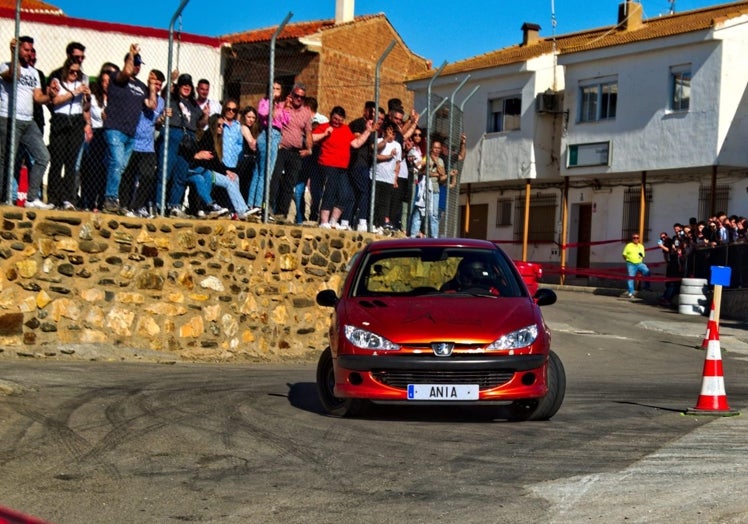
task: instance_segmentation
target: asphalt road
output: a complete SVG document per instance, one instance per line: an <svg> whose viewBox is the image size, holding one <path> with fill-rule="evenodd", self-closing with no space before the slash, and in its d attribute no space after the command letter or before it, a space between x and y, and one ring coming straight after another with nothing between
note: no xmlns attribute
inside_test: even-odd
<svg viewBox="0 0 748 524"><path fill-rule="evenodd" d="M515 423L492 419L492 411L460 408L379 407L365 419L336 419L322 416L314 385L314 364L244 366L17 360L0 361L0 426L0 503L57 523L294 522L748 522L748 422L745 417L684 416L682 412L696 403L701 385L704 351L698 350L707 320L681 316L645 303L607 296L561 291L558 304L543 309L554 334L554 348L566 366L568 384L565 403L551 422ZM724 323L723 359L728 400L732 408L748 410L748 346L742 325Z"/></svg>

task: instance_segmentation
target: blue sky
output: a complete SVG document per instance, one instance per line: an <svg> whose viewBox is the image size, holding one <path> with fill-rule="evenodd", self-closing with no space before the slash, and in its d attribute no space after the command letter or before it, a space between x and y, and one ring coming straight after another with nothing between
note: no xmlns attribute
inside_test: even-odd
<svg viewBox="0 0 748 524"><path fill-rule="evenodd" d="M521 42L521 26L525 21L541 25L541 36L552 36L552 6L555 2L556 35L615 24L620 0L355 0L355 15L384 13L409 47L416 53L432 61L437 68L443 61L453 62ZM292 22L334 18L336 0L265 0L257 2L220 0L189 0L182 14L182 28L186 32L212 36L278 25L289 12L293 12ZM96 20L167 28L180 0L100 0L89 2L78 0L47 0L70 16ZM667 14L672 6L668 0L642 0L645 19ZM675 11L679 12L726 3L714 0L675 0Z"/></svg>

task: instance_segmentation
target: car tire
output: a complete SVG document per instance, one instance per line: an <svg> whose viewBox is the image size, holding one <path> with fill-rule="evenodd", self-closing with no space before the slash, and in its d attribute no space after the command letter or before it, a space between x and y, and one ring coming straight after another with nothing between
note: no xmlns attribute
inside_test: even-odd
<svg viewBox="0 0 748 524"><path fill-rule="evenodd" d="M532 421L547 420L554 416L560 408L565 395L566 382L565 371L562 362L556 353L550 350L547 368L547 375L548 391L546 395L539 399L530 399L514 402L510 407L510 414L509 419L513 421Z"/></svg>
<svg viewBox="0 0 748 524"><path fill-rule="evenodd" d="M331 348L327 347L319 357L316 374L318 395L321 403L324 409L329 415L337 417L352 417L357 416L363 413L367 405L367 401L360 399L349 399L339 398L334 395L334 389L335 381Z"/></svg>

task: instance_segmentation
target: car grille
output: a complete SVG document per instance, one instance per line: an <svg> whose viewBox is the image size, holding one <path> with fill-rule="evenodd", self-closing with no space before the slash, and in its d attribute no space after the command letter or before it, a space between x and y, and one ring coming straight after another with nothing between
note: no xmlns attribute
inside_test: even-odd
<svg viewBox="0 0 748 524"><path fill-rule="evenodd" d="M493 389L509 381L514 375L513 371L439 371L409 371L405 370L389 371L372 371L372 376L381 383L396 388L406 389L409 384L477 384L480 390Z"/></svg>

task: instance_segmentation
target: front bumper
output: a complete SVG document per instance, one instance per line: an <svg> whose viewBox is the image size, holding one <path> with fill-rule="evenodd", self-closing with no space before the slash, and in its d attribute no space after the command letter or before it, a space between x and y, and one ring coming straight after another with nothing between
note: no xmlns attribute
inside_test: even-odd
<svg viewBox="0 0 748 524"><path fill-rule="evenodd" d="M336 383L335 395L342 398L364 398L374 400L390 401L407 400L407 384L479 384L479 400L514 400L543 397L547 392L546 379L547 355L454 355L450 357L438 357L427 355L340 355L334 362Z"/></svg>

